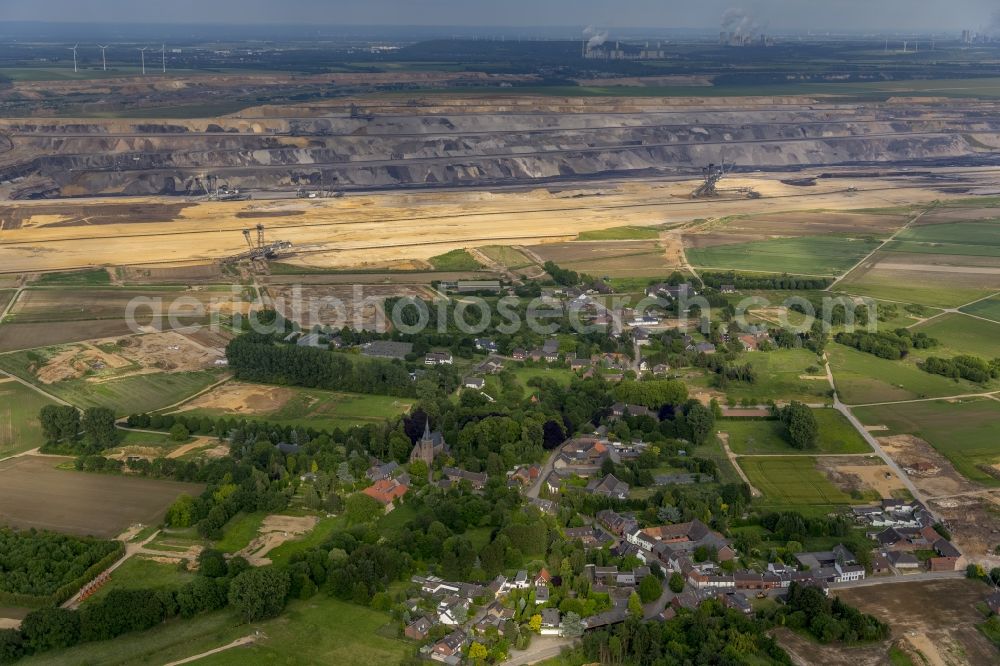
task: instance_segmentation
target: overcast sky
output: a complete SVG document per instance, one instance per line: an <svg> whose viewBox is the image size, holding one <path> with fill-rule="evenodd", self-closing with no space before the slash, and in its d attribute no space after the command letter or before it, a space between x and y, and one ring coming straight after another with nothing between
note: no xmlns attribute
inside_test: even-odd
<svg viewBox="0 0 1000 666"><path fill-rule="evenodd" d="M1000 8L999 0L736 0L504 0L33 0L0 0L0 20L186 23L190 22L243 23L275 23L349 25L521 26L596 26L609 29L631 27L717 28L726 9L741 8L770 30L955 30L988 26L994 11Z"/></svg>

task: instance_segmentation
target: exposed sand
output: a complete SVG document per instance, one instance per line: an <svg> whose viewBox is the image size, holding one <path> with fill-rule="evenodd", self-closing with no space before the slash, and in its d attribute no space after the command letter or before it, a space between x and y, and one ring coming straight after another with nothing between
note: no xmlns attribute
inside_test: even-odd
<svg viewBox="0 0 1000 666"><path fill-rule="evenodd" d="M254 566L262 566L271 564L270 560L266 558L267 553L284 543L312 531L319 519L315 516L298 516L270 515L264 518L256 538L246 547L235 554L246 558L249 563Z"/></svg>

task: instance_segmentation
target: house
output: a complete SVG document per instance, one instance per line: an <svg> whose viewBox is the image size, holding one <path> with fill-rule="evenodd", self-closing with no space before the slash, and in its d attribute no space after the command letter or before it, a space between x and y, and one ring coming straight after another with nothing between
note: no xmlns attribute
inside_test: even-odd
<svg viewBox="0 0 1000 666"><path fill-rule="evenodd" d="M623 516L612 510L601 510L596 514L596 518L616 536L623 537L627 534L635 531L638 527L638 523L633 517L627 516Z"/></svg>
<svg viewBox="0 0 1000 666"><path fill-rule="evenodd" d="M327 338L319 333L308 333L310 334L302 335L296 342L296 346L309 347L321 347L327 345Z"/></svg>
<svg viewBox="0 0 1000 666"><path fill-rule="evenodd" d="M865 568L857 563L856 556L842 544L838 544L830 551L823 551L796 553L795 557L803 566L817 573L814 577L833 582L851 582L865 579Z"/></svg>
<svg viewBox="0 0 1000 666"><path fill-rule="evenodd" d="M735 286L731 284L722 284L719 289L722 294L731 294L736 292Z"/></svg>
<svg viewBox="0 0 1000 666"><path fill-rule="evenodd" d="M498 359L494 358L490 358L476 367L476 372L483 374L498 374L504 367L503 363Z"/></svg>
<svg viewBox="0 0 1000 666"><path fill-rule="evenodd" d="M535 587L540 587L545 586L551 583L551 576L547 569L543 567L535 577L532 583Z"/></svg>
<svg viewBox="0 0 1000 666"><path fill-rule="evenodd" d="M485 486L488 480L488 475L485 473L477 473L454 467L443 467L442 472L446 480L449 485L456 485L464 481L468 481L474 490L482 490Z"/></svg>
<svg viewBox="0 0 1000 666"><path fill-rule="evenodd" d="M740 335L738 338L743 347L744 351L751 352L758 351L759 347L757 338L752 335Z"/></svg>
<svg viewBox="0 0 1000 666"><path fill-rule="evenodd" d="M674 299L696 295L698 293L689 282L678 285L670 285L663 283L659 283L650 286L645 290L646 295L653 298Z"/></svg>
<svg viewBox="0 0 1000 666"><path fill-rule="evenodd" d="M454 595L448 595L438 604L438 619L441 624L452 626L460 625L467 619L468 613L469 601Z"/></svg>
<svg viewBox="0 0 1000 666"><path fill-rule="evenodd" d="M631 405L619 402L612 405L611 410L612 417L620 418L626 416L632 417L643 416L648 416L658 420L657 414L644 405Z"/></svg>
<svg viewBox="0 0 1000 666"><path fill-rule="evenodd" d="M541 469L539 465L534 464L532 465L522 465L516 468L513 473L511 473L510 478L525 486L529 485L538 479Z"/></svg>
<svg viewBox="0 0 1000 666"><path fill-rule="evenodd" d="M362 490L362 492L382 504L387 514L395 508L395 501L407 493L410 488L396 479L387 478L378 480L371 486Z"/></svg>
<svg viewBox="0 0 1000 666"><path fill-rule="evenodd" d="M933 543L932 548L937 554L937 557L932 557L928 562L928 567L930 571L954 571L959 565L962 554L950 541L940 538Z"/></svg>
<svg viewBox="0 0 1000 666"><path fill-rule="evenodd" d="M583 436L568 440L561 446L560 451L552 464L557 471L569 467L579 474L587 474L598 470L606 459L615 458L607 441L588 436Z"/></svg>
<svg viewBox="0 0 1000 666"><path fill-rule="evenodd" d="M528 589L531 585L528 575L527 570L519 570L510 582L511 589Z"/></svg>
<svg viewBox="0 0 1000 666"><path fill-rule="evenodd" d="M548 339L543 343L542 348L542 352L546 354L553 353L558 354L559 348L559 339Z"/></svg>
<svg viewBox="0 0 1000 666"><path fill-rule="evenodd" d="M474 338L474 344L475 348L480 351L484 351L490 353L495 353L498 349L497 343L491 339L481 338Z"/></svg>
<svg viewBox="0 0 1000 666"><path fill-rule="evenodd" d="M916 556L909 552L903 551L893 551L888 553L887 558L891 566L898 570L915 570L920 568L920 563Z"/></svg>
<svg viewBox="0 0 1000 666"><path fill-rule="evenodd" d="M549 514L554 515L557 510L557 506L553 501L539 498L529 498L528 502L543 512Z"/></svg>
<svg viewBox="0 0 1000 666"><path fill-rule="evenodd" d="M664 560L663 554L677 562L680 556L693 551L700 546L704 546L715 552L716 558L719 562L734 559L736 555L729 542L723 535L712 530L701 521L696 519L690 522L658 526L635 531L626 537L628 541L648 550L653 550L660 546L668 546L659 559Z"/></svg>
<svg viewBox="0 0 1000 666"><path fill-rule="evenodd" d="M527 357L527 351L522 348L515 348L511 353L511 355L514 360L521 361L525 360Z"/></svg>
<svg viewBox="0 0 1000 666"><path fill-rule="evenodd" d="M430 352L425 355L424 362L425 365L449 365L453 364L453 358L450 352Z"/></svg>
<svg viewBox="0 0 1000 666"><path fill-rule="evenodd" d="M535 588L535 600L536 604L543 604L548 602L550 598L550 589L545 585L543 585Z"/></svg>
<svg viewBox="0 0 1000 666"><path fill-rule="evenodd" d="M463 386L468 389L481 390L485 387L485 380L481 378L477 377L466 377L463 381Z"/></svg>
<svg viewBox="0 0 1000 666"><path fill-rule="evenodd" d="M652 371L653 374L659 376L666 375L669 371L669 365L661 363L653 366Z"/></svg>
<svg viewBox="0 0 1000 666"><path fill-rule="evenodd" d="M601 479L592 479L586 487L586 491L590 494L599 495L623 500L627 499L630 485L618 479L612 474L610 474Z"/></svg>
<svg viewBox="0 0 1000 666"><path fill-rule="evenodd" d="M574 528L564 528L564 534L567 539L573 539L580 540L586 549L596 548L600 548L615 541L614 537L598 527L593 525Z"/></svg>
<svg viewBox="0 0 1000 666"><path fill-rule="evenodd" d="M495 280L458 280L455 289L459 293L473 293L482 292L499 293L501 290L501 285L499 281Z"/></svg>
<svg viewBox="0 0 1000 666"><path fill-rule="evenodd" d="M458 630L446 636L434 644L430 652L431 659L441 662L451 664L456 664L460 663L462 650L467 640L467 636L464 631Z"/></svg>
<svg viewBox="0 0 1000 666"><path fill-rule="evenodd" d="M405 627L404 634L407 638L418 641L422 641L428 636L433 624L426 616L422 616Z"/></svg>
<svg viewBox="0 0 1000 666"><path fill-rule="evenodd" d="M560 492L563 482L572 475L571 474L562 472L560 472L557 468L550 473L545 482L546 489L552 494L556 494Z"/></svg>
<svg viewBox="0 0 1000 666"><path fill-rule="evenodd" d="M735 592L730 592L719 596L725 606L738 611L748 616L753 615L753 608L751 602L743 593Z"/></svg>
<svg viewBox="0 0 1000 666"><path fill-rule="evenodd" d="M362 346L362 355L378 358L383 358L403 360L412 352L413 344L408 342L404 342L377 340L368 343Z"/></svg>
<svg viewBox="0 0 1000 666"><path fill-rule="evenodd" d="M707 342L703 342L692 346L688 349L699 353L710 354L714 354L716 351L716 347L714 344Z"/></svg>
<svg viewBox="0 0 1000 666"><path fill-rule="evenodd" d="M448 452L448 448L440 431L431 432L429 426L429 420L425 424L425 430L423 436L414 446L411 452L410 459L410 463L420 460L424 462L430 467L437 456Z"/></svg>
<svg viewBox="0 0 1000 666"><path fill-rule="evenodd" d="M541 635L557 635L560 633L561 619L560 611L556 608L546 608L541 611L542 621L540 631Z"/></svg>
<svg viewBox="0 0 1000 666"><path fill-rule="evenodd" d="M383 464L376 460L374 465L367 470L366 476L370 481L374 482L385 479L390 479L399 468L399 465L394 461Z"/></svg>

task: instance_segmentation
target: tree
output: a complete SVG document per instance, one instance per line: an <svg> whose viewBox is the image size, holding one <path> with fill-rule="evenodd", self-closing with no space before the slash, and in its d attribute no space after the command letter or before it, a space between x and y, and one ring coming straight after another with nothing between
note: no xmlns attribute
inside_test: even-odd
<svg viewBox="0 0 1000 666"><path fill-rule="evenodd" d="M659 579L652 575L648 575L640 582L638 590L642 603L649 603L658 599L661 594L661 587Z"/></svg>
<svg viewBox="0 0 1000 666"><path fill-rule="evenodd" d="M190 435L187 427L182 422L177 422L170 428L170 439L173 441L179 442L187 440Z"/></svg>
<svg viewBox="0 0 1000 666"><path fill-rule="evenodd" d="M582 636L584 632L584 628L581 616L574 612L567 612L562 619L561 625L562 635L571 638L576 638Z"/></svg>
<svg viewBox="0 0 1000 666"><path fill-rule="evenodd" d="M704 444L712 432L715 422L715 416L711 410L700 403L694 402L690 407L686 415L686 422L691 431L692 442L697 445Z"/></svg>
<svg viewBox="0 0 1000 666"><path fill-rule="evenodd" d="M642 619L644 612L641 600L637 592L633 591L629 597L628 602L628 616L637 619Z"/></svg>
<svg viewBox="0 0 1000 666"><path fill-rule="evenodd" d="M28 613L22 621L21 626L21 632L27 645L35 652L41 652L56 648L68 647L74 645L79 641L80 633L80 618L78 613L63 608L41 608Z"/></svg>
<svg viewBox="0 0 1000 666"><path fill-rule="evenodd" d="M537 633L540 631L542 623L542 616L539 614L533 614L529 620L528 624L528 628L533 632Z"/></svg>
<svg viewBox="0 0 1000 666"><path fill-rule="evenodd" d="M381 503L368 495L359 492L348 496L345 502L345 515L347 516L348 522L353 524L374 522L384 513L384 509Z"/></svg>
<svg viewBox="0 0 1000 666"><path fill-rule="evenodd" d="M817 444L819 429L814 413L809 407L802 403L793 400L788 406L780 410L780 417L786 428L788 437L792 446L799 449L814 448Z"/></svg>
<svg viewBox="0 0 1000 666"><path fill-rule="evenodd" d="M24 654L24 641L20 632L14 629L0 629L0 664L12 663L20 659Z"/></svg>
<svg viewBox="0 0 1000 666"><path fill-rule="evenodd" d="M671 591L677 594L681 593L683 591L685 584L685 580L682 574L678 572L675 572L671 574L668 584Z"/></svg>
<svg viewBox="0 0 1000 666"><path fill-rule="evenodd" d="M218 578L225 577L228 573L228 567L224 555L219 551L214 549L206 548L198 555L199 573L203 576L214 578Z"/></svg>
<svg viewBox="0 0 1000 666"><path fill-rule="evenodd" d="M283 610L290 586L289 573L269 567L252 568L241 573L232 580L228 594L229 602L242 616L248 623L276 616Z"/></svg>
<svg viewBox="0 0 1000 666"><path fill-rule="evenodd" d="M85 410L81 423L84 434L91 449L98 451L111 447L117 442L118 432L115 426L115 418L114 413L111 409L103 407L92 407Z"/></svg>
<svg viewBox="0 0 1000 666"><path fill-rule="evenodd" d="M181 528L191 526L193 521L194 503L194 499L188 495L182 493L169 508L165 517L165 522L171 527Z"/></svg>
<svg viewBox="0 0 1000 666"><path fill-rule="evenodd" d="M71 443L77 440L80 428L80 414L75 407L67 405L46 405L39 411L39 419L42 430L47 443L54 444L61 442Z"/></svg>
<svg viewBox="0 0 1000 666"><path fill-rule="evenodd" d="M474 662L484 660L488 655L488 650L484 645L478 642L473 642L469 648L468 659Z"/></svg>

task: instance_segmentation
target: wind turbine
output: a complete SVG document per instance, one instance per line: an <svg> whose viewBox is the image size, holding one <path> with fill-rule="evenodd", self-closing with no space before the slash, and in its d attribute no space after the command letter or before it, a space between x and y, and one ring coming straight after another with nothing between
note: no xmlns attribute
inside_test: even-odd
<svg viewBox="0 0 1000 666"><path fill-rule="evenodd" d="M165 45L161 44L161 50L162 68L162 72L165 73Z"/></svg>
<svg viewBox="0 0 1000 666"><path fill-rule="evenodd" d="M104 45L98 45L102 52L102 57L103 71L107 71L106 62L106 49L110 46Z"/></svg>
<svg viewBox="0 0 1000 666"><path fill-rule="evenodd" d="M78 43L73 47L67 48L73 52L73 56L74 72L78 72L77 61L77 53Z"/></svg>
<svg viewBox="0 0 1000 666"><path fill-rule="evenodd" d="M145 76L144 52L149 47L136 48L140 52L141 58L141 67L142 75Z"/></svg>

